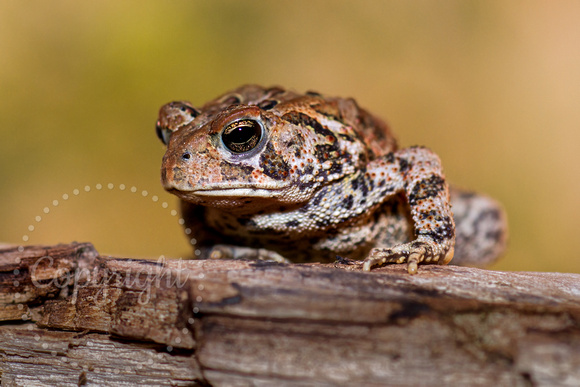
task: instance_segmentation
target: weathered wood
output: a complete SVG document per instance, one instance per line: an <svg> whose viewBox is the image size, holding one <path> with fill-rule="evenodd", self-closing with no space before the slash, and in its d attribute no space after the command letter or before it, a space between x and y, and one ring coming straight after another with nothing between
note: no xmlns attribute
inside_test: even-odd
<svg viewBox="0 0 580 387"><path fill-rule="evenodd" d="M147 343L130 342L114 339L104 334L57 331L35 328L32 323L22 325L5 325L0 327L0 348L2 379L2 386L74 386L86 384L91 385L119 385L123 383L130 385L169 386L191 386L201 379L201 374L197 363L190 351L179 353L167 351L164 346Z"/></svg>
<svg viewBox="0 0 580 387"><path fill-rule="evenodd" d="M410 276L403 266L393 265L366 273L356 265L330 264L287 265L265 262L196 260L159 262L101 257L89 243L46 247L11 248L0 251L0 319L6 321L0 328L0 369L3 385L89 384L108 385L121 383L159 385L455 385L483 386L580 385L580 274L500 272L453 266L421 266L418 275Z"/></svg>

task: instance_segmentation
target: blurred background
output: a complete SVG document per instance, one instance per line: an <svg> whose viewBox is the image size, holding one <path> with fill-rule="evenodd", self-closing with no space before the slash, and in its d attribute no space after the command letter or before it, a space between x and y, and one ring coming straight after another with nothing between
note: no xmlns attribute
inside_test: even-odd
<svg viewBox="0 0 580 387"><path fill-rule="evenodd" d="M154 126L160 105L183 98L199 105L241 84L281 85L298 91L315 90L331 95L356 97L359 104L390 122L402 146L427 145L439 154L451 183L485 192L501 201L508 212L511 234L508 254L493 268L507 270L580 272L580 255L574 243L580 230L580 1L328 1L308 0L276 1L96 1L0 1L0 242L26 244L91 241L101 253L129 257L187 256L191 255L176 214L177 199L161 190L159 169L164 149L155 134Z"/></svg>

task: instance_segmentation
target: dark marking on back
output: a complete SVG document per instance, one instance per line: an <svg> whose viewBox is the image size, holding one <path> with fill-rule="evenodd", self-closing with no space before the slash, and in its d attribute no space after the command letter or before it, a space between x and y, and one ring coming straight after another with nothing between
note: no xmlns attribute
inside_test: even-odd
<svg viewBox="0 0 580 387"><path fill-rule="evenodd" d="M402 174L410 169L411 169L412 166L413 165L406 160L407 159L401 158L399 160L399 169Z"/></svg>
<svg viewBox="0 0 580 387"><path fill-rule="evenodd" d="M257 106L260 108L264 110L269 110L276 106L278 103L278 101L269 99L270 100L265 100L258 103Z"/></svg>
<svg viewBox="0 0 580 387"><path fill-rule="evenodd" d="M303 113L291 112L282 116L282 119L295 125L303 127L308 126L312 127L317 134L328 137L330 142L336 142L336 137L332 131L322 125L315 119Z"/></svg>

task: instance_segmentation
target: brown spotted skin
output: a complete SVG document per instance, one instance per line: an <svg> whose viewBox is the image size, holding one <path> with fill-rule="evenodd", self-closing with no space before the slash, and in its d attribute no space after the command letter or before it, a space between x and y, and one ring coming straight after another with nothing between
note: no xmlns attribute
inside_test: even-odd
<svg viewBox="0 0 580 387"><path fill-rule="evenodd" d="M455 190L452 195L466 211L454 217L464 222L455 226L450 196L439 157L423 146L398 149L395 138L385 123L359 107L354 100L322 96L317 93L298 94L278 87L270 88L248 85L232 91L197 109L187 102L173 102L161 108L157 125L158 135L167 145L162 167L162 185L181 199L186 231L197 255L202 257L287 259L297 262L314 261L331 262L338 256L362 261L364 270L387 263L408 263L409 272L415 273L419 263L448 263L454 255L456 234L471 244L457 249L463 256L458 259L476 265L481 257L490 262L504 251L506 230L505 215L496 202L482 196ZM485 222L477 215L486 211Z"/></svg>

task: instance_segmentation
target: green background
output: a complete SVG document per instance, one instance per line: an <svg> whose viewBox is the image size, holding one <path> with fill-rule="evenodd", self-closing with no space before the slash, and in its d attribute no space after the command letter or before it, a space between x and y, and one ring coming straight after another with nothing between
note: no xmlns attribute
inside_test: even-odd
<svg viewBox="0 0 580 387"><path fill-rule="evenodd" d="M199 105L230 89L246 83L283 86L301 91L312 89L331 95L356 97L360 105L389 121L402 146L427 145L440 155L450 182L483 191L499 199L507 208L511 234L509 252L495 269L580 272L578 247L580 180L580 2L574 1L269 1L33 1L0 1L0 241L8 243L46 243L92 241L101 253L125 256L188 256L189 249L173 210L178 201L161 190L159 173L163 147L155 135L154 126L160 105L183 98Z"/></svg>

